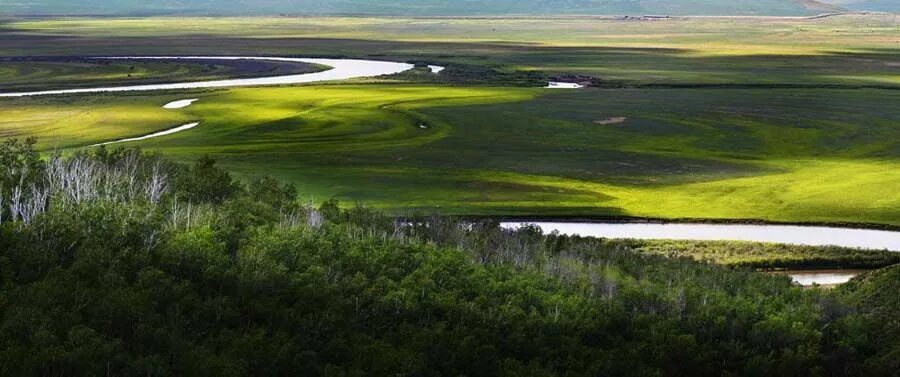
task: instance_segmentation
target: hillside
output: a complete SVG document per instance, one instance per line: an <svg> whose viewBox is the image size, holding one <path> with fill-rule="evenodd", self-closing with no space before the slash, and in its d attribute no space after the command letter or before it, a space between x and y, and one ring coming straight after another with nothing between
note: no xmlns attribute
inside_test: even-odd
<svg viewBox="0 0 900 377"><path fill-rule="evenodd" d="M826 0L827 3L837 6L843 7L848 9L864 11L897 12L900 12L900 1L894 0Z"/></svg>
<svg viewBox="0 0 900 377"><path fill-rule="evenodd" d="M107 15L140 15L163 14L191 15L206 14L212 15L293 14L377 14L438 16L533 14L654 14L677 15L806 15L838 10L841 8L813 0L759 0L744 2L724 0L489 0L454 1L440 0L256 0L167 0L150 2L133 0L114 1L102 0L79 1L69 0L23 0L12 2L0 2L0 13L21 14L84 14Z"/></svg>

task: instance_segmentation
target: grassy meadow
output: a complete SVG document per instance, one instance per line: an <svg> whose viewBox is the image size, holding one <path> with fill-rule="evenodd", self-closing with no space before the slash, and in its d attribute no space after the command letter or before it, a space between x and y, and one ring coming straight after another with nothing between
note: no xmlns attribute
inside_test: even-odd
<svg viewBox="0 0 900 377"><path fill-rule="evenodd" d="M210 153L229 169L245 177L271 174L294 183L307 195L318 200L334 195L348 202L359 201L397 213L415 210L474 215L550 215L741 219L798 222L857 222L899 224L900 199L894 192L900 181L892 156L898 152L897 109L888 105L899 100L900 93L874 90L838 90L815 92L796 90L605 90L558 92L524 88L470 88L375 84L237 89L190 93L202 100L183 110L163 110L160 105L186 95L91 96L92 101L71 103L72 97L3 100L8 115L0 129L7 136L39 135L42 148L70 149L118 138L137 136L196 120L202 124L191 131L131 144L186 161Z"/></svg>
<svg viewBox="0 0 900 377"><path fill-rule="evenodd" d="M186 161L208 154L244 179L269 174L295 184L310 199L336 197L350 203L358 201L401 215L416 211L471 215L691 218L900 225L900 175L897 162L900 149L900 67L900 26L891 15L849 16L821 18L689 18L650 22L578 17L543 19L341 18L95 18L24 19L0 22L0 54L7 56L44 55L160 54L175 55L224 54L342 56L436 63L449 66L442 78L459 71L476 79L467 81L426 79L411 75L327 85L1 99L0 137L39 136L41 149L72 151L94 143L147 134L189 122L202 123L190 131L130 144ZM599 78L603 87L574 91L555 91L525 87L509 78L524 72L542 75L582 74ZM0 74L3 92L12 85L56 86L53 80ZM163 110L160 105L181 98L202 98L187 109Z"/></svg>

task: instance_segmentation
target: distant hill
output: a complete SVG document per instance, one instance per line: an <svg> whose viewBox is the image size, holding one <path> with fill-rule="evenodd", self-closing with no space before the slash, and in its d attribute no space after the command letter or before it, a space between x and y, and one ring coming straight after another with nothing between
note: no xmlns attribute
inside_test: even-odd
<svg viewBox="0 0 900 377"><path fill-rule="evenodd" d="M900 0L824 0L830 3L836 5L855 10L877 11L888 12L900 12Z"/></svg>
<svg viewBox="0 0 900 377"><path fill-rule="evenodd" d="M225 15L300 14L358 14L381 15L443 16L501 15L570 14L601 15L731 15L807 15L844 10L838 5L823 3L817 0L1 0L0 13L19 14L85 14L108 15ZM846 2L863 1L870 3L893 3L899 0L832 0Z"/></svg>

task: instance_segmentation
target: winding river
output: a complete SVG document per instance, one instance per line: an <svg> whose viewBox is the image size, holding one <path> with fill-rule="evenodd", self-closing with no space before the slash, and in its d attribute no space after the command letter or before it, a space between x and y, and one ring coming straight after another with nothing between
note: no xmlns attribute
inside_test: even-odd
<svg viewBox="0 0 900 377"><path fill-rule="evenodd" d="M415 68L413 64L385 61L350 59L334 59L234 56L119 56L117 57L99 57L95 59L168 60L261 60L289 62L297 62L327 66L326 70L310 73L239 79L233 79L142 85L118 86L6 93L0 93L0 97L24 97L50 95L166 90L255 86L284 85L343 80L394 74ZM122 139L90 145L91 147L119 143L144 140L176 133L196 127L200 123L194 122L142 136ZM190 106L197 98L174 101L162 106L166 109L178 109ZM442 66L428 65L429 69L436 74L443 70Z"/></svg>
<svg viewBox="0 0 900 377"><path fill-rule="evenodd" d="M227 56L126 56L124 57L99 57L103 59L135 59L158 60L239 60L243 59L294 62L323 65L332 68L319 72L254 78L234 79L143 85L101 87L24 92L0 93L0 97L19 97L64 94L166 90L208 88L215 88L255 86L285 85L350 79L395 74L415 68L413 64L385 61L350 59L287 58L283 57ZM431 72L439 72L444 67L430 66Z"/></svg>

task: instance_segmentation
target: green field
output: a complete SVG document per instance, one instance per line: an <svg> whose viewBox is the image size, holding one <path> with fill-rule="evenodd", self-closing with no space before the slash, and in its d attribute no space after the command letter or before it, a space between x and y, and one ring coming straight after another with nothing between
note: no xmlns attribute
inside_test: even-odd
<svg viewBox="0 0 900 377"><path fill-rule="evenodd" d="M434 80L411 75L341 84L166 93L66 96L1 100L0 137L39 136L41 149L71 151L90 144L147 134L197 120L201 126L175 135L130 144L188 161L209 153L242 178L271 174L296 184L303 196L312 199L338 198L350 203L358 201L401 215L416 211L471 215L633 217L715 219L753 219L788 222L871 223L900 226L900 107L900 51L895 47L900 27L890 16L848 16L814 20L714 18L653 22L635 22L585 18L480 20L476 19L304 18L238 19L91 19L17 20L5 23L0 52L9 55L170 54L290 54L365 57L446 64L449 72ZM572 92L516 87L526 71L542 75L589 74L609 85ZM202 100L183 110L160 109L167 101L196 97ZM29 80L32 85L53 87L45 80ZM0 76L0 89L10 81Z"/></svg>

